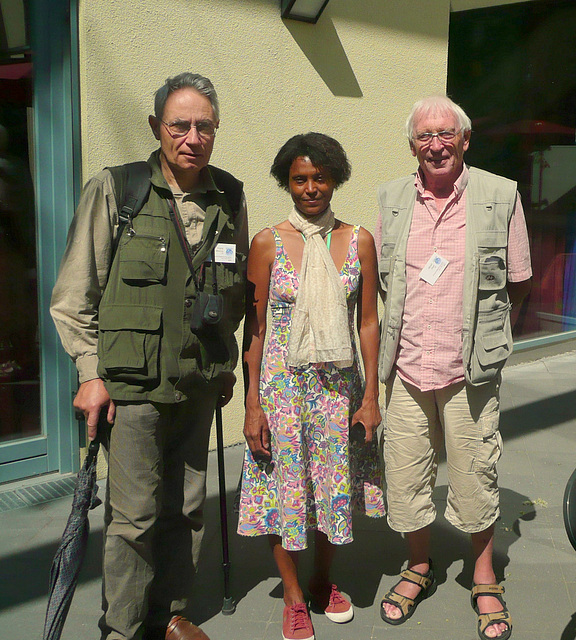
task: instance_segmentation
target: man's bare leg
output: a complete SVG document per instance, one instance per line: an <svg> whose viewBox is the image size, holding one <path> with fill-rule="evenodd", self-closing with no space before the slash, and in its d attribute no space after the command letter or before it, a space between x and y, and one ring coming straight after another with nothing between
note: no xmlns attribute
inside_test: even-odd
<svg viewBox="0 0 576 640"><path fill-rule="evenodd" d="M408 545L409 555L408 568L420 574L425 575L429 570L430 525L419 530L405 534ZM403 579L394 589L399 594L412 599L415 599L421 591L421 587ZM397 607L388 603L384 603L383 607L388 617L392 619L399 619L402 615L402 611Z"/></svg>
<svg viewBox="0 0 576 640"><path fill-rule="evenodd" d="M494 524L485 530L471 535L472 548L475 564L473 580L475 584L496 584L496 578L493 568L493 558ZM491 596L480 596L477 600L478 609L480 613L490 613L502 611L503 607L499 600ZM502 623L497 623L488 626L485 631L485 635L489 637L497 638L507 629L507 625Z"/></svg>

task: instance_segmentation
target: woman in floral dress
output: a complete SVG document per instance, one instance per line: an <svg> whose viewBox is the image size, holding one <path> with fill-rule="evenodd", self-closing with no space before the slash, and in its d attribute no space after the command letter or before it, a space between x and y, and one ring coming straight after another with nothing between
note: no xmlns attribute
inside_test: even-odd
<svg viewBox="0 0 576 640"><path fill-rule="evenodd" d="M335 622L348 622L353 616L353 606L330 581L330 569L336 545L352 542L352 506L374 517L385 514L375 431L381 419L378 400L377 361L379 341L376 254L373 238L367 230L335 219L330 206L332 193L350 177L350 165L339 142L323 134L309 133L292 137L279 151L270 170L280 186L289 192L295 205L286 221L258 233L253 239L248 260L249 291L244 342L244 362L246 382L246 413L244 431L247 442L240 502L239 533L247 536L268 535L284 588L283 640L313 640L314 632L297 572L298 552L307 547L307 530L315 530L314 572L307 587L313 604ZM355 310L365 377L363 382L354 337ZM269 339L264 355L268 303L272 319ZM361 435L355 443L349 436L351 427Z"/></svg>

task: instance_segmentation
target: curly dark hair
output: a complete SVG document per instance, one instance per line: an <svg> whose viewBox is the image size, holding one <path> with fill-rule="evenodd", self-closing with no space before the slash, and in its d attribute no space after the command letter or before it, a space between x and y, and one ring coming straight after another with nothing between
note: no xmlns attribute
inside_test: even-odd
<svg viewBox="0 0 576 640"><path fill-rule="evenodd" d="M339 187L351 177L351 167L344 150L338 141L324 134L313 132L305 134L298 134L289 139L279 150L273 162L270 173L282 188L289 192L289 181L290 169L295 159L301 157L307 157L315 167L324 169L335 183L335 188Z"/></svg>

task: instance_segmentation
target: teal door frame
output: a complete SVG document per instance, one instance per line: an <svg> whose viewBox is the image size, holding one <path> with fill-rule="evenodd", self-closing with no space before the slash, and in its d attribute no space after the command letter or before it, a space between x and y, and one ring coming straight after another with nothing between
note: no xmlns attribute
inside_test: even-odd
<svg viewBox="0 0 576 640"><path fill-rule="evenodd" d="M79 463L79 432L71 402L76 383L74 370L60 343L49 313L49 303L80 185L80 153L78 75L77 0L30 0L28 14L34 73L33 143L35 164L35 176L39 319L41 416L42 435L0 445L0 483L50 472L68 473L77 470Z"/></svg>

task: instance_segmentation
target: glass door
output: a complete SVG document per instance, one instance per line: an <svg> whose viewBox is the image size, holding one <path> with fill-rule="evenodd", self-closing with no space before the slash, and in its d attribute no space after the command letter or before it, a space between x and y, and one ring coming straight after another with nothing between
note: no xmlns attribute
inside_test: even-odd
<svg viewBox="0 0 576 640"><path fill-rule="evenodd" d="M75 2L68 0L0 0L0 483L54 471L69 472L78 467L78 431L70 403L75 382L69 361L60 348L48 311L49 302L74 205L75 146L73 133L78 117L74 87L76 55L72 56L72 23L76 25Z"/></svg>
<svg viewBox="0 0 576 640"><path fill-rule="evenodd" d="M0 65L0 444L40 435L40 401L37 267L34 198L30 158L31 139L30 132L32 105L32 62L30 52L26 52L7 57ZM21 50L25 43L23 29L5 29L5 35L10 35L14 42L8 41L9 48Z"/></svg>

